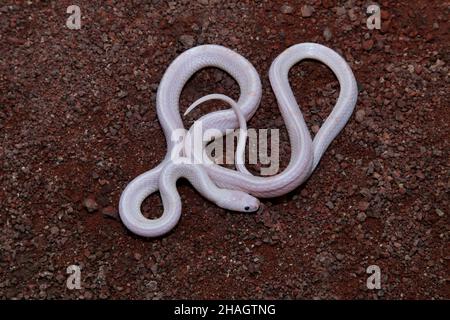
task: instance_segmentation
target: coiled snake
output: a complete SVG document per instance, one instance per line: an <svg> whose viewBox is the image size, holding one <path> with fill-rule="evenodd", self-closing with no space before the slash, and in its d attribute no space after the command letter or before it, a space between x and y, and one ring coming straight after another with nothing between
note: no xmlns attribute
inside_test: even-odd
<svg viewBox="0 0 450 320"><path fill-rule="evenodd" d="M146 237L158 237L170 231L177 223L181 215L181 200L176 187L177 178L184 177L207 199L226 209L244 212L256 211L260 205L257 197L267 198L279 196L290 192L306 180L316 167L328 146L346 124L354 109L357 98L357 84L351 69L344 59L334 51L322 45L311 43L303 43L289 47L275 59L270 67L269 78L288 132L291 146L291 158L286 169L277 175L265 177L251 175L242 165L235 171L210 162L199 164L180 163L171 159L171 155L176 143L171 136L175 130L184 128L179 110L179 100L182 89L189 78L200 69L207 67L217 67L231 75L237 82L240 88L240 96L237 102L220 95L213 95L193 104L196 105L204 100L216 98L227 101L234 108L210 113L201 117L203 130L214 128L225 134L226 130L245 126L245 120L249 120L256 111L262 95L260 78L252 64L239 54L222 46L214 45L203 45L187 50L175 59L167 69L159 85L157 95L157 114L165 135L168 151L163 161L156 167L138 176L127 185L120 198L119 211L121 219L128 229L134 233ZM320 61L329 67L335 74L340 84L340 93L334 108L312 140L308 129L290 86L288 79L288 72L293 65L304 59L312 59ZM146 219L141 212L141 205L145 198L159 189L164 209L162 216L156 219ZM239 141L237 157L243 152L242 137Z"/></svg>

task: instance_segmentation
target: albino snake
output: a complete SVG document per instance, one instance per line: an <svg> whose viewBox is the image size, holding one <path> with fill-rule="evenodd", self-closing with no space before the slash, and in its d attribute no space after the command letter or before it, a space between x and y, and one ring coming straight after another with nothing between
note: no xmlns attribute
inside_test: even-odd
<svg viewBox="0 0 450 320"><path fill-rule="evenodd" d="M258 210L259 204L257 197L267 198L279 196L288 193L304 182L311 174L319 162L325 150L346 124L354 109L357 98L357 84L350 67L341 56L334 51L324 46L312 43L301 43L288 48L275 59L270 67L269 78L288 132L291 146L291 159L285 170L277 175L266 177L250 175L241 165L238 171L229 169L212 163L192 164L179 164L171 160L171 153L177 143L171 139L172 131L184 128L179 111L179 100L182 89L189 78L199 70L208 67L217 67L227 72L236 80L240 88L240 96L233 109L212 112L201 117L203 130L218 129L224 134L226 130L241 127L252 117L259 105L262 93L259 75L250 62L236 52L218 45L203 45L189 49L176 58L168 68L160 83L157 94L157 114L165 135L168 151L164 160L156 167L140 175L130 182L121 195L119 207L120 216L126 227L134 233L146 237L157 237L170 231L177 223L181 215L181 200L176 187L177 178L184 177L207 199L226 209L244 212L252 212ZM288 72L293 65L304 59L312 59L320 61L329 67L335 74L340 84L340 93L334 108L312 140L308 129L288 81ZM146 219L141 212L141 205L145 198L159 189L164 209L162 216L156 219ZM220 95L202 98L204 99L221 98L233 106L233 102ZM239 114L242 119L238 121Z"/></svg>

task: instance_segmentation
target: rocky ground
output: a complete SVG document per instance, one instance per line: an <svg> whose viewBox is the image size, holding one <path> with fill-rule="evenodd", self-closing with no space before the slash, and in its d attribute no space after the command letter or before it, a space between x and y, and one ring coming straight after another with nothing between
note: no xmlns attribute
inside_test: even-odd
<svg viewBox="0 0 450 320"><path fill-rule="evenodd" d="M0 1L0 184L0 298L124 298L143 299L201 298L350 299L449 299L449 111L448 24L449 4L444 1L381 1L381 30L367 30L367 1L251 1L187 0L77 1L82 13L82 29L68 30L66 7L74 3L66 1ZM290 45L307 41L325 44L342 54L354 70L360 89L356 110L345 129L326 152L317 170L305 184L284 197L262 201L266 209L254 215L230 213L203 199L186 181L178 185L183 201L183 215L177 227L168 236L151 241L130 234L117 217L118 198L128 182L141 173L157 165L166 153L164 137L155 112L155 95L162 76L170 62L187 48L208 43L227 45L251 61L262 77L264 93L260 108L248 126L256 128L280 128L283 168L290 158L289 141L266 74L273 59ZM315 131L333 107L340 88L331 71L319 63L307 61L295 66L290 73L291 84L310 127ZM223 92L237 99L239 88L231 77L216 69L205 69L194 76L185 88L181 100L182 110L197 98L212 92ZM67 267L74 264L81 265L82 290L66 289ZM381 269L381 290L366 289L366 267L377 264ZM142 207L149 217L162 213L160 198L153 194ZM186 126L209 109L204 107L185 118Z"/></svg>

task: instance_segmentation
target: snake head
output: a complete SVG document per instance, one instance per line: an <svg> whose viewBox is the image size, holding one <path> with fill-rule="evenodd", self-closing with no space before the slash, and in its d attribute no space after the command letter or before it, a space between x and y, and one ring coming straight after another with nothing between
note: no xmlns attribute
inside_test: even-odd
<svg viewBox="0 0 450 320"><path fill-rule="evenodd" d="M222 189L223 193L216 202L217 205L225 209L240 212L254 212L258 210L260 205L260 201L256 198L252 196L247 193L241 191L235 190Z"/></svg>

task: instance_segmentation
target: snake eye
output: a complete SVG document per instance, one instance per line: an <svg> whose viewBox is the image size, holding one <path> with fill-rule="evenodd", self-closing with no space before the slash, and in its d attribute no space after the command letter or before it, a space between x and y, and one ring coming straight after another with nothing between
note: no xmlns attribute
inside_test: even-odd
<svg viewBox="0 0 450 320"><path fill-rule="evenodd" d="M248 206L244 207L245 210L247 211L251 208Z"/></svg>

